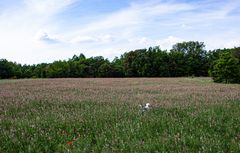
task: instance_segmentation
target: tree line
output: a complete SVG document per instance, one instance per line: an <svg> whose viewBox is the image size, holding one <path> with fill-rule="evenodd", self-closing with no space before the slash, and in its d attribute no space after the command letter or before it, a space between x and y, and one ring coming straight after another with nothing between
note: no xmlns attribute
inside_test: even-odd
<svg viewBox="0 0 240 153"><path fill-rule="evenodd" d="M73 78L84 77L172 77L195 76L212 76L215 82L236 83L240 83L240 47L237 47L229 49L218 49L210 51L205 50L205 46L203 42L193 41L188 42L183 42L175 44L169 51L163 50L157 46L146 49L138 49L133 51L127 52L111 61L101 56L86 58L83 54L75 55L67 60L60 60L49 63L45 63L29 65L23 65L3 59L0 60L0 79L15 78L64 78L69 77Z"/></svg>

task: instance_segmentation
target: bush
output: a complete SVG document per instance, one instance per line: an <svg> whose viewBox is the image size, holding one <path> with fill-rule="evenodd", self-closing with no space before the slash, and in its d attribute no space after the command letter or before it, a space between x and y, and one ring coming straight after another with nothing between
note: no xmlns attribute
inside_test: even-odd
<svg viewBox="0 0 240 153"><path fill-rule="evenodd" d="M210 70L210 74L213 78L214 82L231 83L240 83L240 60L237 56L240 50L234 49L233 51L225 52L221 53L219 59L215 60L213 64L213 68Z"/></svg>

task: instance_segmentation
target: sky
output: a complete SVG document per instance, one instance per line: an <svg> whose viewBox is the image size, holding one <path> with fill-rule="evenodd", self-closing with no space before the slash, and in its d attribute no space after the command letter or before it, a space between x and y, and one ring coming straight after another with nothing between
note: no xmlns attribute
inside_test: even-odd
<svg viewBox="0 0 240 153"><path fill-rule="evenodd" d="M219 48L228 48L240 46L240 0L0 0L0 59L4 58L8 60L23 64L34 64L46 62L47 63L57 60L66 60L75 54L78 55L82 53L87 57L98 56L102 56L111 60L115 57L132 50L154 46L160 46L160 48L169 50L176 43L186 41L197 41L204 42L207 50L211 50Z"/></svg>

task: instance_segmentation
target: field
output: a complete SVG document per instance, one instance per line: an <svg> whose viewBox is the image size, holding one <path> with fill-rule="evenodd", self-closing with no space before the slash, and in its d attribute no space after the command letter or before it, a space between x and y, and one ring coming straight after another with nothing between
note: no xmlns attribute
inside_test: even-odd
<svg viewBox="0 0 240 153"><path fill-rule="evenodd" d="M43 79L9 80L0 80L0 152L240 152L240 85L234 84L217 84L212 82L210 78L105 78L96 78L86 79ZM147 112L142 112L138 104L150 103L152 107Z"/></svg>

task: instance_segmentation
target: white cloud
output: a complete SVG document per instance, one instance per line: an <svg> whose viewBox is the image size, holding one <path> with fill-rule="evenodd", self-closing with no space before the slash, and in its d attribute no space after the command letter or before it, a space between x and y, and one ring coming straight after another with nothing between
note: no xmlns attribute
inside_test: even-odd
<svg viewBox="0 0 240 153"><path fill-rule="evenodd" d="M25 3L27 7L26 8L27 10L40 15L53 15L57 13L67 6L68 6L74 3L77 0L24 0L24 4Z"/></svg>
<svg viewBox="0 0 240 153"><path fill-rule="evenodd" d="M208 49L238 46L240 44L239 29L240 23L239 14L230 14L235 10L240 7L240 1L232 0L218 2L212 0L194 1L190 3L173 0L169 1L156 0L142 1L136 1L125 8L120 9L107 14L96 15L93 20L90 16L88 20L80 22L78 20L63 24L61 16L70 6L81 0L23 0L14 7L1 9L0 14L0 42L0 48L1 58L6 58L10 60L25 63L30 63L49 62L59 59L66 59L75 54L82 52L87 56L94 56L101 55L111 59L127 51L151 46L160 45L162 49L170 49L172 45L178 42L192 40L204 41ZM66 17L72 18L71 14ZM85 14L86 19L89 14ZM79 20L81 20L81 16L78 16Z"/></svg>
<svg viewBox="0 0 240 153"><path fill-rule="evenodd" d="M165 49L171 49L172 46L177 43L180 42L186 41L187 40L178 37L172 36L168 36L168 37L157 41L157 45L161 46L160 47L160 48Z"/></svg>
<svg viewBox="0 0 240 153"><path fill-rule="evenodd" d="M96 38L89 36L79 36L75 38L74 38L69 42L73 43L90 43L98 41Z"/></svg>
<svg viewBox="0 0 240 153"><path fill-rule="evenodd" d="M103 35L93 36L87 36L81 35L83 36L77 36L71 40L70 39L70 43L78 44L83 43L108 43L113 41L114 39L111 35L107 34Z"/></svg>
<svg viewBox="0 0 240 153"><path fill-rule="evenodd" d="M91 23L87 24L77 31L77 33L89 33L100 32L108 30L109 31L118 29L121 34L121 30L127 30L132 28L130 27L134 27L133 30L140 28L142 28L143 24L146 24L146 21L153 19L158 16L170 13L175 13L181 11L193 10L193 6L185 4L160 3L156 4L151 4L145 3L143 4L133 4L128 8L112 13L109 15L103 17L98 20ZM73 33L76 33L75 29Z"/></svg>
<svg viewBox="0 0 240 153"><path fill-rule="evenodd" d="M216 38L210 38L205 41L205 43L209 50L212 50L220 48L229 48L236 47L240 47L240 37L238 38L231 39L231 38L226 39Z"/></svg>
<svg viewBox="0 0 240 153"><path fill-rule="evenodd" d="M1 58L7 58L8 60L31 64L33 63L48 62L52 61L56 58L64 58L67 54L66 55L68 49L65 48L64 41L60 45L60 41L64 40L62 36L55 34L54 29L56 29L56 26L52 20L54 19L54 15L62 11L67 7L75 1L73 0L24 0L23 3L16 3L16 6L12 6L8 8L4 8L4 11L0 17L0 34L0 48ZM58 44L53 46L52 44L56 44L57 42Z"/></svg>
<svg viewBox="0 0 240 153"><path fill-rule="evenodd" d="M37 41L41 41L45 43L53 44L56 43L60 43L60 42L57 38L56 36L50 36L47 32L43 32L41 31L37 33L35 37Z"/></svg>

